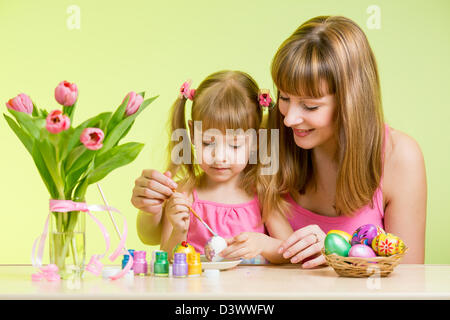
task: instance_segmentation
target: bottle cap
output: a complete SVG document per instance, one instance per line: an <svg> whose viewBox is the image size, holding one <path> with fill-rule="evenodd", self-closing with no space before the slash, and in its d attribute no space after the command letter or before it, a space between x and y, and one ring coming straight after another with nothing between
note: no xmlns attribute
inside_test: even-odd
<svg viewBox="0 0 450 320"><path fill-rule="evenodd" d="M137 259L145 259L146 257L146 251L134 251L134 258Z"/></svg>
<svg viewBox="0 0 450 320"><path fill-rule="evenodd" d="M159 252L164 252L161 250L156 250L152 251L152 260L156 260L156 253Z"/></svg>
<svg viewBox="0 0 450 320"><path fill-rule="evenodd" d="M189 264L195 264L200 263L200 253L196 252L194 253L188 253L187 259Z"/></svg>
<svg viewBox="0 0 450 320"><path fill-rule="evenodd" d="M208 278L215 278L213 279L219 278L220 275L220 271L217 269L206 269L204 272L204 276Z"/></svg>
<svg viewBox="0 0 450 320"><path fill-rule="evenodd" d="M175 253L174 256L174 264L185 263L186 263L186 254L184 253Z"/></svg>
<svg viewBox="0 0 450 320"><path fill-rule="evenodd" d="M167 252L163 251L159 252L156 252L156 260L158 261L162 261L167 260Z"/></svg>

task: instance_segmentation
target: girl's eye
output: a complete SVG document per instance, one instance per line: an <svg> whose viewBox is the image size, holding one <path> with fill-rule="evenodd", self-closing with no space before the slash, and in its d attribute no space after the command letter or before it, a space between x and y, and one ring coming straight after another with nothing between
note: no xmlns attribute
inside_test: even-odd
<svg viewBox="0 0 450 320"><path fill-rule="evenodd" d="M280 100L285 101L289 101L289 98L287 97L285 97L281 95L279 96Z"/></svg>
<svg viewBox="0 0 450 320"><path fill-rule="evenodd" d="M214 144L214 142L206 142L204 141L202 142L203 146L208 146Z"/></svg>

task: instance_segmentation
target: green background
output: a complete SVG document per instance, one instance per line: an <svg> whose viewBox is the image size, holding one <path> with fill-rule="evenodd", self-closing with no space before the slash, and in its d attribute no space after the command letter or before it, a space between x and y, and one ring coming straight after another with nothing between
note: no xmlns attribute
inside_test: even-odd
<svg viewBox="0 0 450 320"><path fill-rule="evenodd" d="M134 181L145 167L163 170L167 138L165 126L169 109L183 81L192 78L194 88L208 74L223 69L238 69L250 73L262 87L273 88L269 70L271 60L279 45L304 21L317 15L344 15L356 21L366 33L378 62L386 120L394 128L405 132L417 140L425 156L428 184L428 197L426 247L426 263L450 265L450 250L446 246L450 232L450 207L448 182L450 178L449 104L447 100L450 87L450 52L449 21L450 1L394 1L390 0L350 1L244 1L240 0L216 1L145 1L131 0L118 2L70 0L50 1L0 1L0 102L4 113L6 101L22 92L27 93L38 106L50 110L59 108L53 96L54 89L61 80L75 82L80 89L74 124L99 113L115 109L129 91L146 91L148 96L161 95L138 119L126 140L146 143L143 150L134 163L115 171L102 181L101 185L109 202L126 216L130 229L127 247L139 250L153 250L139 241L135 226L137 210L130 203ZM32 243L42 230L48 210L48 194L31 158L2 117L0 121L0 187L1 201L0 264L29 263ZM99 230L92 220L87 219L87 261L93 253L104 253L104 243ZM367 22L371 15L366 9L371 5L377 5L381 11L381 29L368 29ZM80 7L80 29L69 30L66 23L71 16L66 10L71 4ZM103 203L96 188L92 185L87 194L88 203ZM105 212L97 215L108 227L114 246L118 242ZM47 249L44 262L48 261Z"/></svg>

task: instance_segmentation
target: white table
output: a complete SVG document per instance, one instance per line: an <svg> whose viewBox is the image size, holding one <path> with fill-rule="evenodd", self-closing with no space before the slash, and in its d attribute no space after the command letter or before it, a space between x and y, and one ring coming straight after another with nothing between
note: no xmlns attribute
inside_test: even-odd
<svg viewBox="0 0 450 320"><path fill-rule="evenodd" d="M110 299L191 300L227 300L254 299L259 300L364 299L450 299L450 265L415 265L399 264L391 275L385 278L346 278L338 276L331 267L310 270L302 269L297 265L238 266L232 269L221 271L219 277L215 279L203 277L189 278L161 278L149 276L112 281L103 279L86 272L84 278L79 282L67 280L54 283L44 280L40 282L31 282L31 274L37 271L29 265L0 265L0 300L32 299Z"/></svg>

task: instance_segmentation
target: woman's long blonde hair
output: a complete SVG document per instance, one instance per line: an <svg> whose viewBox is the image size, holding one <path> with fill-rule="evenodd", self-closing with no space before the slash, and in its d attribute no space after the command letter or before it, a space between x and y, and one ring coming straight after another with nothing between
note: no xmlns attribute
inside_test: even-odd
<svg viewBox="0 0 450 320"><path fill-rule="evenodd" d="M347 18L339 16L321 16L310 19L303 24L287 39L283 42L273 58L271 70L273 80L278 90L276 107L269 113L268 126L272 129L279 129L280 144L279 149L280 170L274 176L259 176L258 193L264 200L263 206L264 218L274 210L286 215L290 210L285 195L297 193L304 194L307 187L315 187L314 169L311 150L302 149L295 144L291 130L283 125L283 118L278 108L279 90L296 96L321 97L327 94L334 94L336 104L335 125L338 144L336 158L339 165L336 187L335 208L339 215L351 216L358 209L368 204L373 206L372 199L375 191L379 186L382 170L382 147L384 135L384 124L379 79L375 57L364 33L356 23Z"/></svg>
<svg viewBox="0 0 450 320"><path fill-rule="evenodd" d="M225 70L211 74L202 81L196 90L191 109L191 121L202 121L202 130L216 129L225 134L227 129L241 129L245 132L249 129L259 130L262 118L262 112L258 100L259 88L255 80L245 72ZM167 170L172 173L172 177L177 178L183 186L183 190L190 191L199 184L203 172L199 166L194 160L195 151L189 135L185 135L183 143L188 143L191 150L191 158L189 163L176 164L172 160L172 153L175 147L179 142L171 139L168 150L168 165ZM170 138L175 130L182 129L187 130L185 112L187 99L183 96L179 96L173 104L170 119ZM256 181L257 165L249 163L244 170L240 186L249 194L254 194Z"/></svg>

